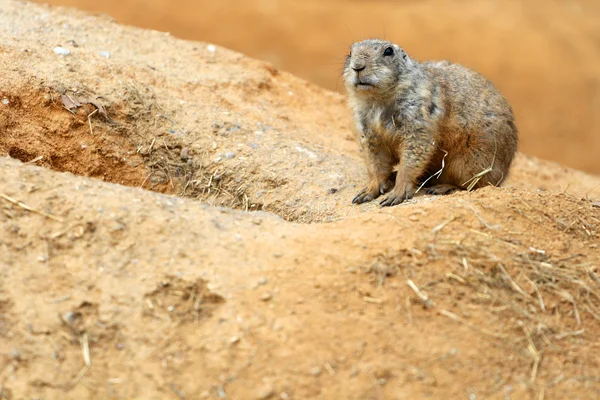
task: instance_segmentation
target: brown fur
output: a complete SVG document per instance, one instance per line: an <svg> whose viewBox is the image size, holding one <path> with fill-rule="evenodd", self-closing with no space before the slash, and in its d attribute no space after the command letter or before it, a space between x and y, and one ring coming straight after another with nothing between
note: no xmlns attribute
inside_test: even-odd
<svg viewBox="0 0 600 400"><path fill-rule="evenodd" d="M466 189L472 182L474 188L490 185L499 185L506 179L517 148L518 134L511 108L505 99L492 84L481 75L462 66L444 61L420 63L412 59L398 46L390 42L378 40L367 40L353 44L344 69L344 77L361 142L366 154L369 183L354 199L354 204L370 201L391 190L381 204L385 206L395 205L412 197L420 184L444 167L440 176L436 175L428 181L429 193L445 194L455 190ZM396 172L395 182L392 182L394 168ZM492 170L481 175L487 168Z"/></svg>

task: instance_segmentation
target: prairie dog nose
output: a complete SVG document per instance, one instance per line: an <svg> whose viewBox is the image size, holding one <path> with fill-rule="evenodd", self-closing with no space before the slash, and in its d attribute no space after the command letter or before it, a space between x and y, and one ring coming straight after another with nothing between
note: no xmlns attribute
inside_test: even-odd
<svg viewBox="0 0 600 400"><path fill-rule="evenodd" d="M354 61L351 66L351 67L355 72L359 72L365 69L366 67L366 63L363 61Z"/></svg>

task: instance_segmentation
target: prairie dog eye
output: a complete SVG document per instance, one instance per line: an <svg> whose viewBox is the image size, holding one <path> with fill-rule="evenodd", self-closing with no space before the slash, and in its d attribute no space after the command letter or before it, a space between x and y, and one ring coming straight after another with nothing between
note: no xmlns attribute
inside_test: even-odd
<svg viewBox="0 0 600 400"><path fill-rule="evenodd" d="M386 56L393 56L394 54L394 49L391 47L387 47L384 51L383 55Z"/></svg>

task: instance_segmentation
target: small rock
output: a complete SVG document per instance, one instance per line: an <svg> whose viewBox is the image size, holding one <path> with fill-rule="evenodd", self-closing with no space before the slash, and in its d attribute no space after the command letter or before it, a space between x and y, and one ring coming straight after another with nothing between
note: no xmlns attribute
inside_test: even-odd
<svg viewBox="0 0 600 400"><path fill-rule="evenodd" d="M54 48L54 53L61 56L66 56L70 54L70 52L69 50L59 46L58 46Z"/></svg>
<svg viewBox="0 0 600 400"><path fill-rule="evenodd" d="M273 322L272 329L275 331L281 331L283 329L283 325L281 321L280 320L276 320Z"/></svg>
<svg viewBox="0 0 600 400"><path fill-rule="evenodd" d="M284 400L289 398L289 396L286 392L282 392L280 395L280 398Z"/></svg>
<svg viewBox="0 0 600 400"><path fill-rule="evenodd" d="M100 51L98 54L103 57L107 58L108 60L110 57L110 53L106 51Z"/></svg>
<svg viewBox="0 0 600 400"><path fill-rule="evenodd" d="M338 192L338 189L336 188L330 188L329 190L328 188L328 193L330 194L334 194Z"/></svg>
<svg viewBox="0 0 600 400"><path fill-rule="evenodd" d="M600 201L595 201L597 202L593 202L592 205L594 207L600 208Z"/></svg>
<svg viewBox="0 0 600 400"><path fill-rule="evenodd" d="M7 105L9 105L10 102L8 98L4 98L2 101L2 104Z"/></svg>
<svg viewBox="0 0 600 400"><path fill-rule="evenodd" d="M72 325L79 319L81 315L79 313L70 311L66 313L65 313L63 317L64 321L71 325Z"/></svg>
<svg viewBox="0 0 600 400"><path fill-rule="evenodd" d="M212 44L209 44L207 47L207 51L211 53L215 53L216 51L216 46Z"/></svg>
<svg viewBox="0 0 600 400"><path fill-rule="evenodd" d="M189 153L189 149L185 147L183 148L182 148L180 153L180 157L183 161L187 161L190 157Z"/></svg>
<svg viewBox="0 0 600 400"><path fill-rule="evenodd" d="M231 344L235 344L239 342L240 341L240 337L238 336L233 336L230 340L230 342Z"/></svg>
<svg viewBox="0 0 600 400"><path fill-rule="evenodd" d="M264 285L268 283L268 281L266 277L260 277L258 281L258 285Z"/></svg>
<svg viewBox="0 0 600 400"><path fill-rule="evenodd" d="M234 152L230 151L226 152L225 151L224 157L227 159L232 159L236 157L236 154Z"/></svg>
<svg viewBox="0 0 600 400"><path fill-rule="evenodd" d="M260 298L261 301L268 301L272 299L272 294L268 293L265 293L261 295Z"/></svg>
<svg viewBox="0 0 600 400"><path fill-rule="evenodd" d="M320 376L322 372L322 368L317 366L318 367L315 367L310 370L310 374L316 377Z"/></svg>
<svg viewBox="0 0 600 400"><path fill-rule="evenodd" d="M15 348L13 348L10 352L10 356L13 360L18 361L20 361L22 358L22 353L19 349Z"/></svg>

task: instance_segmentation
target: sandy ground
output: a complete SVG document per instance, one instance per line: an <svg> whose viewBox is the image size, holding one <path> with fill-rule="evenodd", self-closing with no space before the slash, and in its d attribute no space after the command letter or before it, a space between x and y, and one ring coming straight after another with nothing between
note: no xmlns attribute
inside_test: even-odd
<svg viewBox="0 0 600 400"><path fill-rule="evenodd" d="M442 0L400 1L378 0L363 1L349 0L223 0L217 1L173 0L39 0L55 4L72 6L96 12L108 13L120 22L168 32L182 38L214 43L269 62L323 87L343 92L343 86L339 74L350 42L368 37L386 37L399 43L414 57L420 60L445 59L464 64L479 71L494 82L508 98L513 106L522 135L520 146L524 152L596 174L600 173L600 9L598 0Z"/></svg>
<svg viewBox="0 0 600 400"><path fill-rule="evenodd" d="M441 197L420 196L401 206L381 210L375 203L352 207L349 200L364 185L365 171L342 95L321 88L265 63L217 46L175 39L167 34L122 26L110 18L9 0L0 0L0 233L0 399L396 399L441 398L588 399L600 396L598 349L600 329L600 208L598 190L600 177L520 154L506 186ZM66 57L53 53L59 44L71 52Z"/></svg>

